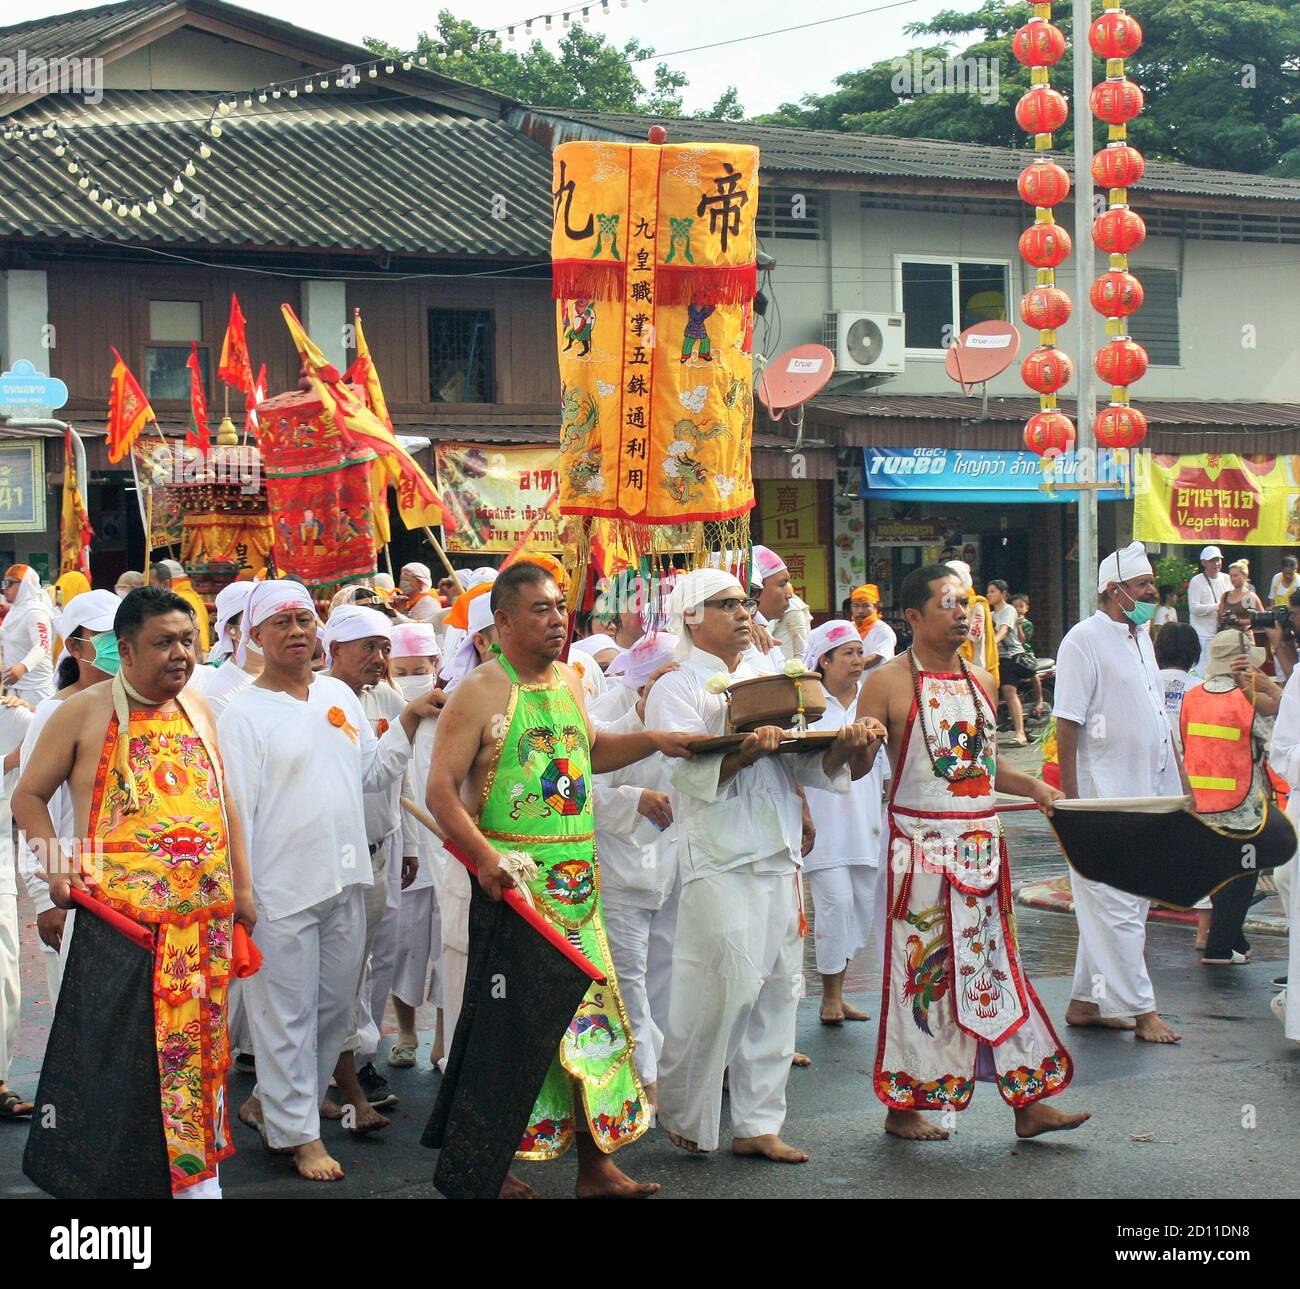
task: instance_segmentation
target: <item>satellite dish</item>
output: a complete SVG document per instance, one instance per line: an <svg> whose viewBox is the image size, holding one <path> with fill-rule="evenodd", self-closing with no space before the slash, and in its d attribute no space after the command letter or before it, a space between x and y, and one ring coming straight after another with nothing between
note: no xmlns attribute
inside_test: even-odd
<svg viewBox="0 0 1300 1289"><path fill-rule="evenodd" d="M945 357L945 369L948 376L960 385L967 396L973 395L976 385L982 385L1008 368L1017 356L1021 341L1020 334L1014 325L1008 322L990 320L977 323L963 331L956 342L948 348Z"/></svg>
<svg viewBox="0 0 1300 1289"><path fill-rule="evenodd" d="M875 318L862 317L855 320L849 327L843 341L844 348L854 361L864 367L873 366L881 356L885 346L885 337Z"/></svg>
<svg viewBox="0 0 1300 1289"><path fill-rule="evenodd" d="M821 391L829 381L835 370L835 357L829 349L819 344L805 344L785 352L766 364L760 378L757 391L759 399L769 411L774 421L779 421L787 409L800 406Z"/></svg>

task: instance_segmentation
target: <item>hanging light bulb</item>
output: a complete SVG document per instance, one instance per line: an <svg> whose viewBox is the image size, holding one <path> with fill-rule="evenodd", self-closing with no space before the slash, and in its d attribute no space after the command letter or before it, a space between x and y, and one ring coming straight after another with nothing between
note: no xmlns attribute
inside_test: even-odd
<svg viewBox="0 0 1300 1289"><path fill-rule="evenodd" d="M407 71L411 70L413 65L411 58L403 59L402 66L403 70Z"/></svg>
<svg viewBox="0 0 1300 1289"><path fill-rule="evenodd" d="M146 212L151 215L156 214L158 209L156 201L154 199L150 199L147 203L145 207Z"/></svg>
<svg viewBox="0 0 1300 1289"><path fill-rule="evenodd" d="M438 57L439 61L445 61L447 57L447 51L444 49L440 49L438 52Z"/></svg>
<svg viewBox="0 0 1300 1289"><path fill-rule="evenodd" d="M258 103L264 104L268 102L268 94L264 91L258 94Z"/></svg>
<svg viewBox="0 0 1300 1289"><path fill-rule="evenodd" d="M275 87L272 92L272 97L277 100L281 98L282 94L281 88Z"/></svg>
<svg viewBox="0 0 1300 1289"><path fill-rule="evenodd" d="M55 128L52 124L46 126L43 132L45 138L54 138L58 134Z"/></svg>
<svg viewBox="0 0 1300 1289"><path fill-rule="evenodd" d="M142 207L137 203L132 205L130 212L132 217L139 220L142 216Z"/></svg>
<svg viewBox="0 0 1300 1289"><path fill-rule="evenodd" d="M213 138L220 138L223 134L223 130L221 126L214 122L210 127L210 133Z"/></svg>
<svg viewBox="0 0 1300 1289"><path fill-rule="evenodd" d="M191 178L195 176L197 169L193 160L192 159L186 162L184 169L184 174Z"/></svg>
<svg viewBox="0 0 1300 1289"><path fill-rule="evenodd" d="M208 159L211 155L211 149L205 142L199 145L198 154L202 159Z"/></svg>
<svg viewBox="0 0 1300 1289"><path fill-rule="evenodd" d="M78 187L86 191L90 186L90 179L86 176L82 176L78 181Z"/></svg>
<svg viewBox="0 0 1300 1289"><path fill-rule="evenodd" d="M417 61L421 67L426 66L429 60L428 56L425 52L418 55Z"/></svg>
<svg viewBox="0 0 1300 1289"><path fill-rule="evenodd" d="M170 192L164 192L162 198L164 205L169 207L174 205L175 200L173 196Z"/></svg>
<svg viewBox="0 0 1300 1289"><path fill-rule="evenodd" d="M378 68L373 65L368 68L368 77L373 78L377 78L378 74Z"/></svg>
<svg viewBox="0 0 1300 1289"><path fill-rule="evenodd" d="M231 104L224 100L220 100L218 103L218 113L223 116L229 115L232 110Z"/></svg>
<svg viewBox="0 0 1300 1289"><path fill-rule="evenodd" d="M105 197L101 203L102 207L105 211L112 212L114 204L112 197Z"/></svg>
<svg viewBox="0 0 1300 1289"><path fill-rule="evenodd" d="M512 26L507 28L508 39L512 44L515 40L515 28Z"/></svg>
<svg viewBox="0 0 1300 1289"><path fill-rule="evenodd" d="M570 16L568 12L564 12L562 15L562 27L567 28L570 24Z"/></svg>
<svg viewBox="0 0 1300 1289"><path fill-rule="evenodd" d="M290 98L294 98L298 97L298 91L297 87L291 87L288 91L288 95Z"/></svg>
<svg viewBox="0 0 1300 1289"><path fill-rule="evenodd" d="M582 20L587 23L590 23L591 19L589 7L584 7L582 10Z"/></svg>
<svg viewBox="0 0 1300 1289"><path fill-rule="evenodd" d="M172 187L173 191L179 194L184 191L184 186L182 177L178 176L173 180Z"/></svg>
<svg viewBox="0 0 1300 1289"><path fill-rule="evenodd" d="M55 155L61 157L66 154L66 146L60 143L55 146L54 151Z"/></svg>
<svg viewBox="0 0 1300 1289"><path fill-rule="evenodd" d="M243 103L244 108L251 109L253 101L251 96L245 96Z"/></svg>
<svg viewBox="0 0 1300 1289"><path fill-rule="evenodd" d="M68 163L67 169L70 174L76 174L79 170L79 166L76 160Z"/></svg>
<svg viewBox="0 0 1300 1289"><path fill-rule="evenodd" d="M314 84L312 82L308 81L302 88L303 93L308 94L313 93L315 88ZM294 96L294 91L291 91L291 96Z"/></svg>
<svg viewBox="0 0 1300 1289"><path fill-rule="evenodd" d="M384 67L385 74L392 75L395 69L394 65L391 61L387 61Z"/></svg>
<svg viewBox="0 0 1300 1289"><path fill-rule="evenodd" d="M328 77L323 77L319 82L319 88L322 90L329 90L330 84Z"/></svg>

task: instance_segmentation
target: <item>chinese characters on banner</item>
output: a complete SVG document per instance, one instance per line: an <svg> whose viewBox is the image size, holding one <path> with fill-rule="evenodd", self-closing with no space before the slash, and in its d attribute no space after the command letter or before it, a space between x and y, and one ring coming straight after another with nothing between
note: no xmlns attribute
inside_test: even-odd
<svg viewBox="0 0 1300 1289"><path fill-rule="evenodd" d="M740 527L754 501L751 475L753 298L756 286L757 149L748 146L619 144L591 141L565 143L554 151L553 283L562 392L560 443L560 506L563 513L604 518L625 525L643 547L644 526L730 520Z"/></svg>
<svg viewBox="0 0 1300 1289"><path fill-rule="evenodd" d="M529 547L557 553L563 547L556 527L560 519L555 497L559 482L559 456L555 448L507 447L488 449L456 444L438 444L436 448L437 487L447 508L456 515L458 529L444 535L448 552L494 554L511 553L530 530Z"/></svg>
<svg viewBox="0 0 1300 1289"><path fill-rule="evenodd" d="M1138 459L1133 536L1141 541L1199 545L1209 542L1267 546L1290 545L1300 540L1300 456L1205 454L1175 456L1143 453Z"/></svg>
<svg viewBox="0 0 1300 1289"><path fill-rule="evenodd" d="M762 542L777 552L785 562L796 594L817 614L832 610L828 587L828 553L820 538L822 509L819 483L814 480L761 480L758 486L758 495Z"/></svg>

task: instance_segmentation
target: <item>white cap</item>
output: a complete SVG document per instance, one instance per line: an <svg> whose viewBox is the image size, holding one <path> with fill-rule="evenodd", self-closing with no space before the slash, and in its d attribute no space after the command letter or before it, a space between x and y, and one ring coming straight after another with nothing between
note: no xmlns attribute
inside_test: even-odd
<svg viewBox="0 0 1300 1289"><path fill-rule="evenodd" d="M80 627L97 633L113 629L116 612L123 602L114 592L100 589L84 592L70 600L58 620L58 633L66 640Z"/></svg>
<svg viewBox="0 0 1300 1289"><path fill-rule="evenodd" d="M1203 562L1212 559L1223 559L1221 549L1214 545L1210 545L1203 548L1198 559Z"/></svg>

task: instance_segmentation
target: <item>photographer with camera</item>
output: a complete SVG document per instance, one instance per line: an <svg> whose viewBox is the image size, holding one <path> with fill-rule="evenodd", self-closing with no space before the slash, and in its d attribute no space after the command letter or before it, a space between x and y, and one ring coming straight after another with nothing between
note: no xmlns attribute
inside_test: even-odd
<svg viewBox="0 0 1300 1289"><path fill-rule="evenodd" d="M1243 610L1253 613L1263 612L1263 606L1258 596L1249 584L1249 562L1243 559L1233 562L1228 568L1230 587L1219 598L1219 618L1221 626L1231 609L1233 618L1238 618Z"/></svg>
<svg viewBox="0 0 1300 1289"><path fill-rule="evenodd" d="M1268 747L1282 695L1281 687L1261 671L1266 650L1253 645L1248 632L1229 627L1213 637L1205 682L1185 692L1180 717L1184 766L1197 811L1217 828L1252 837L1262 824L1271 799L1286 793L1286 785L1268 769ZM1250 960L1250 947L1243 934L1243 923L1254 894L1257 874L1253 871L1228 883L1210 896L1213 910L1202 961L1206 965L1242 965Z"/></svg>

